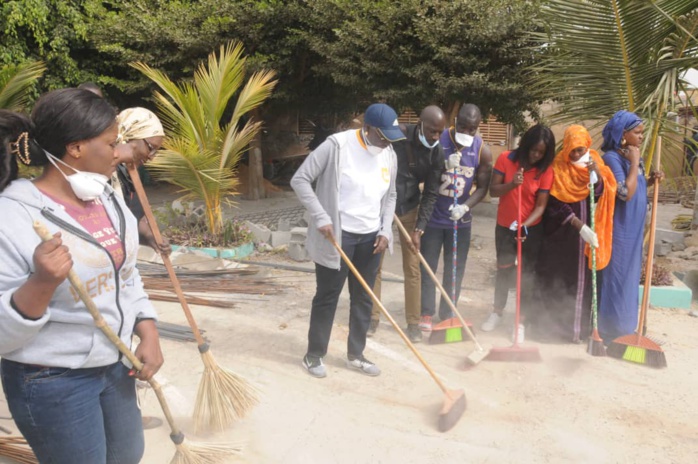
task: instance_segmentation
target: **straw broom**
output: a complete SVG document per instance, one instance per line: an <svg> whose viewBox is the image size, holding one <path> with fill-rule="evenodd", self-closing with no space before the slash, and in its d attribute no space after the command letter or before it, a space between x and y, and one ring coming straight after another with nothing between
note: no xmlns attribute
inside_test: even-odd
<svg viewBox="0 0 698 464"><path fill-rule="evenodd" d="M169 257L164 254L160 253L175 291L195 338L205 367L198 391L194 411L195 429L212 428L220 431L231 425L235 421L243 418L259 401L257 389L244 378L219 366L210 350L210 346L203 338L186 300ZM163 240L150 206L137 170L135 166L130 164L128 170L149 224L157 243L162 244Z"/></svg>
<svg viewBox="0 0 698 464"><path fill-rule="evenodd" d="M23 437L13 436L7 437L0 437L0 456L5 456L21 464L39 464L37 458L29 447L26 441Z"/></svg>
<svg viewBox="0 0 698 464"><path fill-rule="evenodd" d="M231 456L241 451L239 447L222 444L200 444L187 442L183 433L175 422L159 383L153 377L148 382L155 393L171 430L170 437L176 447L176 452L170 464L209 464L224 463ZM95 324L131 363L136 371L143 370L143 364L130 350L114 332L104 319L92 299L86 291L84 286L73 269L70 269L68 277L70 283L88 309L94 320ZM34 229L44 242L54 238L41 222L35 220Z"/></svg>

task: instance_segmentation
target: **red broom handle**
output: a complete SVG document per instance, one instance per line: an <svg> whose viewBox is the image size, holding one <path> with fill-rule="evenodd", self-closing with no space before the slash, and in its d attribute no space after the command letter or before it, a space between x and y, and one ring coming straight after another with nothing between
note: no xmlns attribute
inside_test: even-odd
<svg viewBox="0 0 698 464"><path fill-rule="evenodd" d="M655 175L649 236L648 250L645 271L645 278L642 303L640 313L637 331L638 341L642 333L649 305L649 300L653 271L653 259L655 243L655 233L657 218L657 212L659 189L659 178ZM655 173L659 173L660 167L662 138L660 135L657 139L657 167Z"/></svg>
<svg viewBox="0 0 698 464"><path fill-rule="evenodd" d="M514 338L514 346L517 346L519 342L518 336L519 332L520 316L521 292L522 257L522 243L521 239L522 219L521 215L523 184L518 186L517 224L517 278L516 307L515 317Z"/></svg>

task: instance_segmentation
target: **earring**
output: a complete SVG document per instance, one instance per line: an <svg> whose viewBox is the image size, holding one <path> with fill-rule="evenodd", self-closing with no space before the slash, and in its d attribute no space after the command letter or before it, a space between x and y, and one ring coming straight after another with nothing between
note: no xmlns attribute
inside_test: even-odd
<svg viewBox="0 0 698 464"><path fill-rule="evenodd" d="M623 146L627 144L627 142L625 138L623 137L621 141L621 146Z"/></svg>

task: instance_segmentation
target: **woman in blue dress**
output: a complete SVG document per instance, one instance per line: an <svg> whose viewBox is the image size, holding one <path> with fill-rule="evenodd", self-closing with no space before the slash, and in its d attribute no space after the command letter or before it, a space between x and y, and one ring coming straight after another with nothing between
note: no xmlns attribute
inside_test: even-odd
<svg viewBox="0 0 698 464"><path fill-rule="evenodd" d="M609 265L599 273L600 282L599 293L599 333L607 345L619 336L631 334L636 330L638 321L639 289L642 261L643 233L647 210L647 181L640 149L643 139L644 125L641 118L633 113L621 109L612 117L603 130L603 161L612 171L617 183L616 201L614 214L611 259Z"/></svg>

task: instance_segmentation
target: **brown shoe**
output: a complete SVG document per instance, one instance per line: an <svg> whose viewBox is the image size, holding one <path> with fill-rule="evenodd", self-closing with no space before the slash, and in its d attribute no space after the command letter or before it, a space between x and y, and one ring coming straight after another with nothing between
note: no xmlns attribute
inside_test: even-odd
<svg viewBox="0 0 698 464"><path fill-rule="evenodd" d="M367 333L367 337L372 337L376 332L379 324L379 320L377 319L371 319L370 325Z"/></svg>
<svg viewBox="0 0 698 464"><path fill-rule="evenodd" d="M146 430L157 428L163 424L162 420L156 417L150 416L144 416L143 415L142 420L143 429Z"/></svg>

